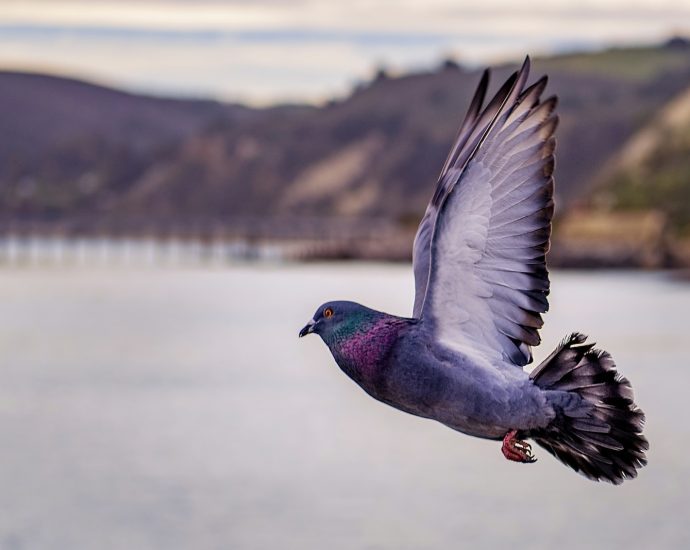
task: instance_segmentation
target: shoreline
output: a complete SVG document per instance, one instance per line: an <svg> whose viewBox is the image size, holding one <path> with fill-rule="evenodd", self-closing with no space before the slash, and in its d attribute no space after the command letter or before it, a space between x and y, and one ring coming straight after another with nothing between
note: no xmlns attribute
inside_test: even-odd
<svg viewBox="0 0 690 550"><path fill-rule="evenodd" d="M146 265L221 264L239 262L294 262L301 263L346 261L363 262L412 263L412 237L406 231L380 238L264 239L240 238L214 238L131 236L68 236L10 235L0 236L0 266L27 265ZM652 253L643 246L632 246L628 243L595 243L581 240L574 244L555 238L546 259L550 268L597 270L602 269L677 270L680 278L690 280L690 262L686 261L687 257L669 250L652 248Z"/></svg>

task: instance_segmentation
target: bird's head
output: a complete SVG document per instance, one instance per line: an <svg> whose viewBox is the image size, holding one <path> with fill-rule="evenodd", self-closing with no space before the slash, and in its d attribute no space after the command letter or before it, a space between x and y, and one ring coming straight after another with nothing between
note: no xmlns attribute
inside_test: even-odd
<svg viewBox="0 0 690 550"><path fill-rule="evenodd" d="M299 333L299 338L315 332L329 345L338 339L349 336L363 326L367 325L369 320L375 319L380 313L354 302L346 301L332 301L323 304L317 309L313 317L302 329Z"/></svg>

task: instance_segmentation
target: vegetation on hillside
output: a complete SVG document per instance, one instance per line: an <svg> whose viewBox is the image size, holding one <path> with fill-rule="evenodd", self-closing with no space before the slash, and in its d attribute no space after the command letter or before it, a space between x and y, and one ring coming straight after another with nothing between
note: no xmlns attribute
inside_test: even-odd
<svg viewBox="0 0 690 550"><path fill-rule="evenodd" d="M619 161L614 163L609 176L605 178L592 203L597 207L623 211L638 211L655 210L665 214L669 231L675 236L690 237L690 85L688 90L670 103L654 121L633 137L621 153Z"/></svg>
<svg viewBox="0 0 690 550"><path fill-rule="evenodd" d="M644 81L665 73L672 72L687 65L688 52L690 48L690 42L680 38L671 39L664 47L613 48L594 53L575 53L556 56L544 59L543 67L547 70L563 70L588 76L596 74L609 77L613 76L633 81Z"/></svg>
<svg viewBox="0 0 690 550"><path fill-rule="evenodd" d="M615 176L603 198L612 202L613 208L621 210L644 210L655 209L666 213L670 230L681 236L690 236L690 131L683 140L670 139L663 147L655 151L637 170L623 171Z"/></svg>

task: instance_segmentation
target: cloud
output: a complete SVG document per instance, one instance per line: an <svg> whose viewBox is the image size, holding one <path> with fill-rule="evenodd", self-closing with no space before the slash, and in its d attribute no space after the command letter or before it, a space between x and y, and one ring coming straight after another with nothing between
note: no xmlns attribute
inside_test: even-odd
<svg viewBox="0 0 690 550"><path fill-rule="evenodd" d="M428 0L424 3L410 0L352 0L346 3L309 0L153 1L4 0L0 5L0 65L63 73L92 78L133 89L169 94L202 95L264 103L279 100L306 99L316 101L345 92L356 80L368 77L377 64L403 70L427 66L450 54L475 64L538 53L603 45L658 41L673 31L690 31L679 27L680 20L690 22L690 6L686 1L662 0L654 3L635 0L584 1L575 6L568 0L553 0L547 5L515 0L488 1L481 4L451 0Z"/></svg>
<svg viewBox="0 0 690 550"><path fill-rule="evenodd" d="M377 0L351 0L347 2L331 2L320 0L189 1L121 0L4 0L0 5L0 20L7 24L21 24L108 27L191 30L195 29L224 30L259 28L266 30L295 27L319 29L338 29L410 32L462 32L478 24L490 27L493 23L519 25L549 21L571 22L615 19L620 22L638 21L676 23L690 16L690 5L684 0L604 0L574 4L569 0L552 0L547 4L522 0L490 0L482 3L454 0Z"/></svg>

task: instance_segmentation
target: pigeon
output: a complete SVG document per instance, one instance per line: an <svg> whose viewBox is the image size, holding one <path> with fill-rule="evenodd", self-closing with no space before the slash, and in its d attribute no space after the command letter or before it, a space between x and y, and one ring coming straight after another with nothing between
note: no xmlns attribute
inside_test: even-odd
<svg viewBox="0 0 690 550"><path fill-rule="evenodd" d="M459 128L417 232L413 247L415 297L412 318L395 316L349 301L332 301L321 305L299 335L319 334L342 371L373 398L402 411L439 422L452 429L474 437L500 441L504 458L520 463L536 462L528 438L588 479L616 484L636 477L638 469L645 465L648 442L642 433L645 417L634 401L630 382L619 374L610 353L595 348L581 332L568 335L547 358L529 372L525 367L532 362L532 346L538 346L550 285L545 256L549 248L554 202L554 161L557 97L541 98L547 84L546 75L527 88L530 63L528 56L519 71L514 72L484 107L490 72L484 71L465 117Z"/></svg>

